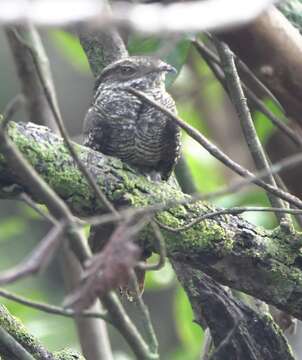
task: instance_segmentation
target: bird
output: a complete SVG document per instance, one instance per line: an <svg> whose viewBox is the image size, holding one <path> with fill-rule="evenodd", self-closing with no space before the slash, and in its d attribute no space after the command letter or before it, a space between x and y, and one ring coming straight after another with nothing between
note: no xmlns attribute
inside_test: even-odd
<svg viewBox="0 0 302 360"><path fill-rule="evenodd" d="M177 112L175 102L165 88L165 77L167 73L176 71L173 67L162 60L149 56L129 56L116 61L105 67L96 81L94 98L84 120L84 138L83 145L107 155L114 156L135 167L142 173L154 179L168 180L176 164L180 154L180 129L169 117L160 110L130 92L128 88L133 88L141 92L174 114Z"/></svg>
<svg viewBox="0 0 302 360"><path fill-rule="evenodd" d="M155 181L168 181L180 155L180 128L165 114L159 109L151 105L128 90L132 88L141 92L174 114L177 113L175 102L165 87L165 74L176 71L173 67L160 59L148 56L129 56L116 61L105 67L96 80L94 98L84 120L83 145L91 148L104 154L116 157L128 164L135 167L139 172ZM89 243L93 253L101 251L113 230L112 223L105 226L92 226L90 234ZM136 268L136 273L141 293L143 289L145 272ZM146 249L141 256L144 261L151 255ZM132 291L126 288L126 294L128 299L132 298Z"/></svg>

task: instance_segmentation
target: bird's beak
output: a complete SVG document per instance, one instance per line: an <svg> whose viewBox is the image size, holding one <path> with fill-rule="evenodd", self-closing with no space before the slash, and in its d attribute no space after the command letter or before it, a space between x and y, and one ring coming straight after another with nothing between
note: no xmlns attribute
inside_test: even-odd
<svg viewBox="0 0 302 360"><path fill-rule="evenodd" d="M172 66L168 64L164 63L165 64L162 64L159 68L160 71L164 72L168 72L176 74L177 72L177 70Z"/></svg>

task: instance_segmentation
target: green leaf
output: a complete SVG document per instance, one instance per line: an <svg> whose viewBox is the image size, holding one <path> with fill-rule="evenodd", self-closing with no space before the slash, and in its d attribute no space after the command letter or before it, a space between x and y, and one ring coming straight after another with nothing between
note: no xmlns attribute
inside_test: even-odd
<svg viewBox="0 0 302 360"><path fill-rule="evenodd" d="M163 268L158 271L149 271L146 273L146 277L145 286L146 290L160 290L164 288L166 288L170 286L174 283L175 279L175 275L171 265L167 260ZM152 256L149 260L148 258L148 263L155 263L159 260L157 255L152 255Z"/></svg>
<svg viewBox="0 0 302 360"><path fill-rule="evenodd" d="M200 326L193 322L194 316L192 311L191 306L185 293L183 289L179 287L175 297L174 309L174 313L176 324L176 328L178 332L179 337L181 341L182 345L192 357L192 359L199 354L202 344L204 333Z"/></svg>
<svg viewBox="0 0 302 360"><path fill-rule="evenodd" d="M27 225L25 221L22 218L18 217L10 217L0 222L0 242L9 240L14 237L21 234L22 233L26 230Z"/></svg>
<svg viewBox="0 0 302 360"><path fill-rule="evenodd" d="M169 75L167 76L166 85L168 88L174 82L179 74L182 67L185 64L191 44L189 40L185 39L184 39L177 42L170 52L166 53L168 54L163 57L163 60L173 66L177 70L177 74L175 75ZM169 46L169 44L166 45Z"/></svg>
<svg viewBox="0 0 302 360"><path fill-rule="evenodd" d="M161 44L161 40L155 37L144 37L136 35L132 35L129 39L127 48L130 55L140 55L149 54L154 52L159 49L159 48Z"/></svg>
<svg viewBox="0 0 302 360"><path fill-rule="evenodd" d="M204 149L194 140L188 136L183 137L183 149L184 155L187 161L194 181L199 191L204 192L208 192L216 190L220 186L224 185L224 177L222 176L218 162Z"/></svg>
<svg viewBox="0 0 302 360"><path fill-rule="evenodd" d="M177 104L177 108L179 116L179 117L202 133L207 136L208 134L208 129L204 122L203 120L202 122L202 115L194 105L194 101L189 99L190 100L178 102Z"/></svg>
<svg viewBox="0 0 302 360"><path fill-rule="evenodd" d="M75 68L80 71L85 72L89 72L89 65L86 56L78 39L73 35L64 31L55 30L49 32L50 39L52 40L56 47L61 53L70 63Z"/></svg>

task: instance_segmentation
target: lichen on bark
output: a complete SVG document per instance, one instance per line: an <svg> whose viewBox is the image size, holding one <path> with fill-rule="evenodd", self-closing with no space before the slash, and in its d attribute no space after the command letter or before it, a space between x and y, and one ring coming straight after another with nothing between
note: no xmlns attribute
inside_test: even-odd
<svg viewBox="0 0 302 360"><path fill-rule="evenodd" d="M177 233L163 230L169 258L206 273L221 283L259 298L297 317L302 319L302 289L301 234L291 229L286 229L282 226L271 231L252 225L238 216L222 215L201 222L184 231ZM66 202L74 213L83 217L103 212L104 208L97 200L94 194L64 146L63 141L46 128L30 124L19 124L11 123L8 132L10 137L19 149L42 177ZM138 207L178 200L190 200L189 196L184 194L177 188L169 183L150 181L144 176L139 175L136 170L118 160L76 144L77 152L109 200L119 207L125 206ZM198 202L179 205L157 214L157 219L166 225L176 227L184 225L199 215L214 210L213 206L199 200ZM3 157L0 155L0 182L2 189L16 185L15 189L22 189L22 183L10 170ZM153 236L148 227L141 233L140 244L156 251ZM29 193L31 189L23 189Z"/></svg>

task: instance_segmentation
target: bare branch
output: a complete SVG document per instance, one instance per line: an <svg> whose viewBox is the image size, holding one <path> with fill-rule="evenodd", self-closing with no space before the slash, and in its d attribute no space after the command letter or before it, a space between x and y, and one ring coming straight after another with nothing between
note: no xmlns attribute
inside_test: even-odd
<svg viewBox="0 0 302 360"><path fill-rule="evenodd" d="M44 94L50 108L53 114L55 121L60 133L64 140L69 151L85 177L86 177L88 182L94 190L101 202L105 204L108 210L113 213L118 217L118 213L112 205L106 198L95 182L92 176L79 158L67 133L58 105L54 91L52 86L50 82L44 75L38 55L35 50L31 45L26 43L24 39L21 38L19 34L15 32L16 35L22 44L28 48L32 57L36 70L39 79L41 83Z"/></svg>
<svg viewBox="0 0 302 360"><path fill-rule="evenodd" d="M245 212L271 212L284 214L285 213L296 215L302 215L302 209L281 208L261 207L234 207L227 209L222 209L204 214L198 217L189 223L177 228L175 227L170 227L163 224L156 220L155 220L158 225L162 228L171 232L177 233L178 232L187 230L193 226L204 220L214 218L218 216L228 214L235 215L239 215Z"/></svg>
<svg viewBox="0 0 302 360"><path fill-rule="evenodd" d="M233 55L227 45L219 41L215 41L218 52L220 56L222 65L225 75L226 81L229 91L231 100L237 112L248 147L253 158L257 169L269 169L270 167L269 161L258 137L248 105L241 85L239 76L236 67ZM285 207L285 204L283 200L277 196L273 195L267 190L267 195L273 207ZM267 183L276 188L277 186L274 176L271 174L265 179ZM282 219L279 215L281 213L276 213L277 218ZM287 221L291 221L290 216Z"/></svg>
<svg viewBox="0 0 302 360"><path fill-rule="evenodd" d="M110 291L119 287L127 285L131 276L132 271L136 264L140 254L140 251L133 238L139 231L145 223L145 219L138 224L131 224L131 220L120 224L113 233L101 252L96 254L85 263L85 270L83 276L82 284L72 293L64 301L65 306L77 309L87 308L94 303L97 297L102 297Z"/></svg>
<svg viewBox="0 0 302 360"><path fill-rule="evenodd" d="M40 242L34 250L28 257L15 267L0 273L0 284L5 284L13 282L19 279L38 272L45 268L50 262L57 251L61 243L61 238L64 233L66 228L65 224L60 223L54 226L44 238Z"/></svg>
<svg viewBox="0 0 302 360"><path fill-rule="evenodd" d="M276 116L265 105L251 89L241 80L241 83L249 103L253 105L256 109L265 115L278 129L286 134L293 143L297 146L302 147L302 141L300 136L285 123L285 119L280 119ZM195 40L193 43L199 53L203 58L206 62L216 77L220 82L226 91L227 93L229 88L227 88L224 75L221 69L221 64L218 56L202 43ZM277 105L278 102L273 95L271 95L269 91L265 85L263 85L265 90L264 89L264 94L267 94ZM239 64L241 70L245 64L237 57L235 57L235 61ZM255 75L255 81L262 83ZM245 74L247 70L244 66ZM219 69L217 66L214 65L219 65Z"/></svg>
<svg viewBox="0 0 302 360"><path fill-rule="evenodd" d="M15 302L34 309L40 311L51 314L58 315L71 318L77 317L98 318L102 319L110 323L110 318L107 313L94 312L86 310L82 312L77 312L71 309L67 309L49 304L34 301L24 297L15 294L0 288L0 297L2 297Z"/></svg>
<svg viewBox="0 0 302 360"><path fill-rule="evenodd" d="M149 264L147 263L141 262L137 264L137 268L138 268L145 271L157 271L161 269L165 264L166 252L166 248L164 239L162 234L156 223L156 220L152 220L154 221L151 221L151 224L155 238L157 242L157 249L156 249L159 255L159 259L157 263L153 264Z"/></svg>

